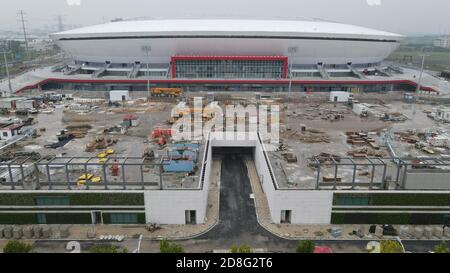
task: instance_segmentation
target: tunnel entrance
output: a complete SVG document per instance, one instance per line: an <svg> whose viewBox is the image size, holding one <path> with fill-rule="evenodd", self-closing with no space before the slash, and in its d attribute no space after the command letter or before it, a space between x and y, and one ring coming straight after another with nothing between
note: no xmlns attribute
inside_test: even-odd
<svg viewBox="0 0 450 273"><path fill-rule="evenodd" d="M215 156L236 155L237 156L251 156L253 159L254 151L255 147L214 147L212 148L213 156Z"/></svg>

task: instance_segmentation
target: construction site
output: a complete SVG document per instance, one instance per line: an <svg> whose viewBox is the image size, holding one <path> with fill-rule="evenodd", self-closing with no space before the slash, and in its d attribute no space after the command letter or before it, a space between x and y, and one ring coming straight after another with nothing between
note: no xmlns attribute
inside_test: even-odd
<svg viewBox="0 0 450 273"><path fill-rule="evenodd" d="M122 238L147 231L146 237L186 238L206 233L219 224L219 205L227 201L222 199L221 172L231 157L245 168L250 183L257 216L262 227L279 237L293 239L313 236L325 227L332 228L322 236L329 239L347 238L347 230L364 237L362 226L369 224L388 224L404 237L423 238L449 236L433 231L449 220L447 207L450 187L448 180L450 169L450 131L445 104L434 101L439 97L428 94L401 92L367 93L337 91L326 93L186 92L181 88L152 88L145 97L125 90L92 93L59 91L43 92L36 90L17 96L1 99L2 111L0 182L1 199L0 224L25 224L9 230L7 225L2 227L4 236L25 237L25 229L58 225L44 238L102 238L109 234L122 234ZM247 109L268 109L272 138L266 142L261 131L265 120ZM244 134L243 138L217 137L222 133ZM226 112L239 107L245 110L230 117ZM99 225L96 231L91 230L90 224ZM407 225L423 225L418 230ZM188 134L176 137L176 131ZM312 232L305 235L305 227Z"/></svg>

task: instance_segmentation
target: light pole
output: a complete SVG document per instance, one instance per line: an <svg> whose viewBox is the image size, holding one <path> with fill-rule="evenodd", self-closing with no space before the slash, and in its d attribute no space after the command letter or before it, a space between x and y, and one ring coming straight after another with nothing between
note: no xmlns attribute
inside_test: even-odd
<svg viewBox="0 0 450 273"><path fill-rule="evenodd" d="M425 59L426 57L431 55L432 49L431 47L423 47L418 55L423 58L422 59L420 73L418 81L416 86L416 90L415 92L416 96L418 96L420 92L423 74L424 67L425 63ZM416 111L415 108L414 103L413 105L413 118L415 118Z"/></svg>
<svg viewBox="0 0 450 273"><path fill-rule="evenodd" d="M404 254L405 252L406 254L406 250L399 236L396 236L395 239L401 246Z"/></svg>
<svg viewBox="0 0 450 273"><path fill-rule="evenodd" d="M5 40L4 45L0 45L0 50L3 54L4 58L5 68L7 76L8 86L10 93L12 93L12 89L10 76L9 71L7 55L8 54L10 53L9 48L6 41Z"/></svg>
<svg viewBox="0 0 450 273"><path fill-rule="evenodd" d="M132 252L134 253L140 253L141 244L143 237L142 233L139 237L138 244L137 248Z"/></svg>
<svg viewBox="0 0 450 273"><path fill-rule="evenodd" d="M286 128L289 132L290 128L290 119L289 114L291 98L292 80L292 75L293 77L292 70L292 57L297 51L297 47L289 47L288 50L289 60L288 58L289 66L289 76L288 95L288 99L286 115Z"/></svg>
<svg viewBox="0 0 450 273"><path fill-rule="evenodd" d="M151 46L145 45L143 46L142 47L142 52L143 50L146 54L147 58L147 68L146 72L147 80L147 84L148 100L150 99L150 73L149 69L150 57L150 53L152 49Z"/></svg>
<svg viewBox="0 0 450 273"><path fill-rule="evenodd" d="M423 74L424 66L425 62L425 58L431 55L432 51L432 48L430 47L423 47L421 50L421 52L419 54L420 57L422 57L421 68L418 82L416 88L416 93L417 95L420 91Z"/></svg>

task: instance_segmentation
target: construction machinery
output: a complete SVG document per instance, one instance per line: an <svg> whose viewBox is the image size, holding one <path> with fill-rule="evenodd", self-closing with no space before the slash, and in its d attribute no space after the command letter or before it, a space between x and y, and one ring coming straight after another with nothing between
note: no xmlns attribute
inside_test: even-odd
<svg viewBox="0 0 450 273"><path fill-rule="evenodd" d="M86 185L87 182L94 183L100 183L102 179L101 178L100 176L94 176L94 174L89 173L85 173L78 178L77 183L78 186L82 186Z"/></svg>
<svg viewBox="0 0 450 273"><path fill-rule="evenodd" d="M179 97L182 95L183 91L183 89L181 88L152 88L151 91L151 95L154 96L174 97Z"/></svg>
<svg viewBox="0 0 450 273"><path fill-rule="evenodd" d="M97 136L90 142L86 144L86 152L92 152L96 150L97 149L104 149L117 143L117 139L101 136Z"/></svg>

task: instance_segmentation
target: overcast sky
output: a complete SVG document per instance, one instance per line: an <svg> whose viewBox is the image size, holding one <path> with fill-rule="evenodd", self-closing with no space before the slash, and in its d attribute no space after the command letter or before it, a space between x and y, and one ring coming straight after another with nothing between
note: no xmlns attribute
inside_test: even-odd
<svg viewBox="0 0 450 273"><path fill-rule="evenodd" d="M118 17L127 18L140 18L144 17L159 18L200 18L205 17L212 18L216 17L225 18L265 18L310 19L317 18L369 27L408 35L419 34L450 34L450 0L445 0L0 0L2 4L0 10L0 30L19 30L20 27L17 14L18 10L25 10L28 28L40 28L46 25L57 25L57 15L62 15L65 24L89 25L101 23Z"/></svg>

